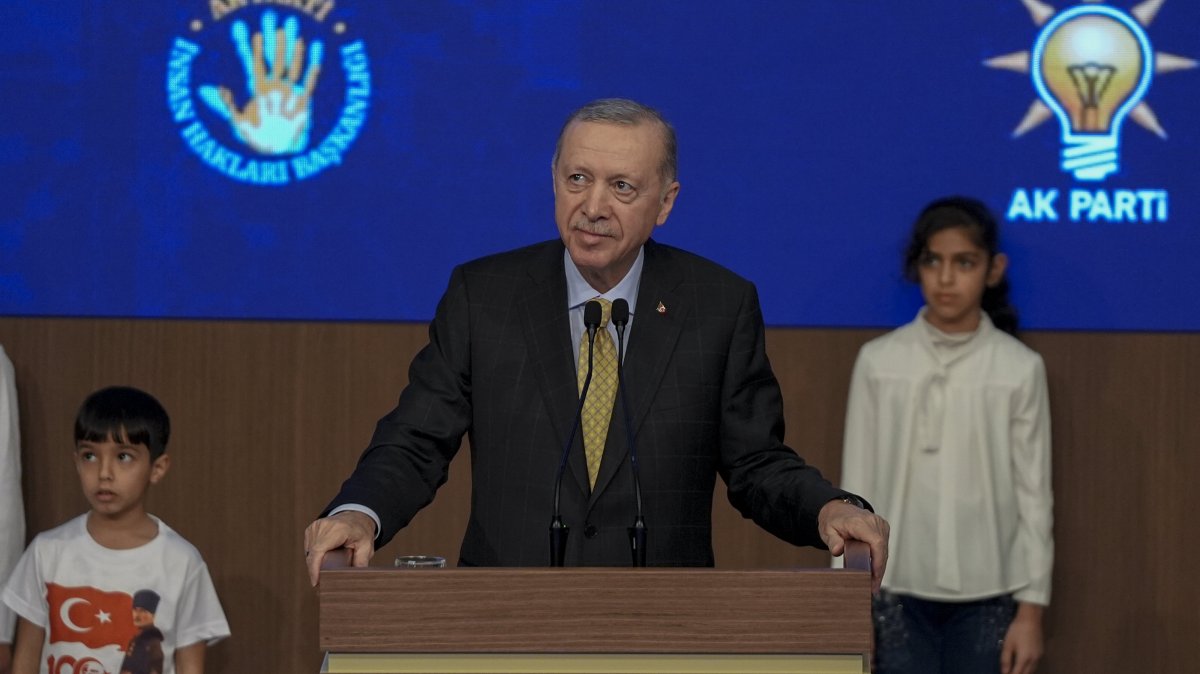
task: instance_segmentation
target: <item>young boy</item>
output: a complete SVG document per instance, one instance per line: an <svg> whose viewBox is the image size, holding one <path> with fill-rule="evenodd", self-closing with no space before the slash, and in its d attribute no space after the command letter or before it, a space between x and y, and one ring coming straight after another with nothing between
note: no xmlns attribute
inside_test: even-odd
<svg viewBox="0 0 1200 674"><path fill-rule="evenodd" d="M201 674L206 646L231 634L206 566L196 548L144 509L147 487L162 480L171 461L165 450L169 434L169 417L155 398L135 388L113 387L95 392L84 401L75 422L75 465L91 511L37 536L19 561L3 593L3 601L19 615L13 662L13 674L51 674L101 668L109 674Z"/></svg>

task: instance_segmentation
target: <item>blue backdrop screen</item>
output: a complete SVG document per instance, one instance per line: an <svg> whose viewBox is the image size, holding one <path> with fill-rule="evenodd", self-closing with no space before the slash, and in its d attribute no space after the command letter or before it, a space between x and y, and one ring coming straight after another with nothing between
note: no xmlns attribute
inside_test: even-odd
<svg viewBox="0 0 1200 674"><path fill-rule="evenodd" d="M758 284L768 324L804 326L892 326L910 319L921 299L901 278L900 257L910 223L925 202L956 192L983 198L1001 217L1015 300L1026 327L1045 329L1200 330L1200 161L1199 2L1094 3L932 0L917 3L676 0L493 2L458 0L188 0L110 3L79 1L12 3L6 10L0 53L6 113L0 135L0 314L31 315L425 321L431 316L454 264L555 236L549 162L565 114L592 98L623 95L658 107L678 128L682 188L675 211L655 237L714 259Z"/></svg>

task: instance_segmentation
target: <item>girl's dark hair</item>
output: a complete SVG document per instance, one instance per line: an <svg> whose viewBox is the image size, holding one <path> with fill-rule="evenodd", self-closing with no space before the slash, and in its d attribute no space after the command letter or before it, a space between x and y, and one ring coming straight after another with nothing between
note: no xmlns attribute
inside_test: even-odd
<svg viewBox="0 0 1200 674"><path fill-rule="evenodd" d="M998 245L999 231L998 223L985 204L975 198L952 196L935 200L926 206L915 221L904 259L904 272L907 279L913 282L919 282L919 267L931 237L942 230L960 228L966 230L974 243L987 252L990 266L992 260L999 251ZM997 328L1015 336L1018 329L1018 315L1016 309L1009 301L1009 283L1005 276L993 287L985 288L981 303L982 307Z"/></svg>
<svg viewBox="0 0 1200 674"><path fill-rule="evenodd" d="M145 445L149 450L151 461L155 460L165 452L170 432L168 415L162 405L150 394L132 387L110 387L92 393L83 403L76 417L74 437L75 441L102 442L109 440Z"/></svg>

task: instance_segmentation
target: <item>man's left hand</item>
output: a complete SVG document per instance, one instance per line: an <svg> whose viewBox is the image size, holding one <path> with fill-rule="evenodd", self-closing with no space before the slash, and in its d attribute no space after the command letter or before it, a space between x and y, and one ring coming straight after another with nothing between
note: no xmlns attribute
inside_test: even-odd
<svg viewBox="0 0 1200 674"><path fill-rule="evenodd" d="M820 536L834 556L840 556L844 552L846 540L859 540L867 543L871 551L873 591L877 592L880 588L887 561L890 527L886 520L872 512L838 499L830 501L823 506L818 515L818 528Z"/></svg>

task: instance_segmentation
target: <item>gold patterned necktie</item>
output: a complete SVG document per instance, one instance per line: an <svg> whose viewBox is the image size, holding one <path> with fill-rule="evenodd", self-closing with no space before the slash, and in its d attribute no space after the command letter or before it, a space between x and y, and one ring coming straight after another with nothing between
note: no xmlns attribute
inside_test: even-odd
<svg viewBox="0 0 1200 674"><path fill-rule="evenodd" d="M582 432L590 485L594 488L601 461L614 403L617 386L617 357L615 345L607 327L611 313L611 301L601 298L594 298L603 306L600 327L597 331L593 347L592 378L582 412ZM588 370L588 341L585 333L580 342L577 373L578 388L581 394Z"/></svg>

